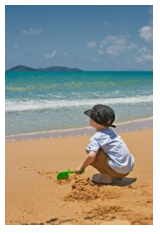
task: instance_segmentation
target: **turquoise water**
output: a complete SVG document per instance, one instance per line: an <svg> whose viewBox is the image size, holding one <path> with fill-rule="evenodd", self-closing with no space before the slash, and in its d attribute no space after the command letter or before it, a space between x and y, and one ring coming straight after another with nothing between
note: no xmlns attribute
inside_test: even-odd
<svg viewBox="0 0 160 234"><path fill-rule="evenodd" d="M42 72L6 71L5 88L6 101L5 105L6 117L6 135L45 131L61 129L75 128L88 126L88 118L83 113L86 109L98 104L105 104L110 106L115 110L117 123L131 120L149 117L153 115L153 72L130 71L120 72L82 72Z"/></svg>

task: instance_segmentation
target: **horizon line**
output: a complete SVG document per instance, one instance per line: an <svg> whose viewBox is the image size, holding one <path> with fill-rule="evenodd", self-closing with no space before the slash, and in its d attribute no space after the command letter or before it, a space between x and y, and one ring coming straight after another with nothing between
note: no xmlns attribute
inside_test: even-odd
<svg viewBox="0 0 160 234"><path fill-rule="evenodd" d="M98 71L96 72L105 71L111 71L115 72L120 71L134 71L132 72L137 71L146 71L146 72L148 71L153 72L153 69L151 70L132 69L128 69L124 70L124 69L119 70L121 69L117 70L103 70L105 69L101 70L82 70L81 68L69 67L62 65L63 66L57 65L55 65L43 68L35 68L25 65L18 65L14 66L10 68L5 69L5 71L8 71L13 68L20 66L29 67L27 68L35 69L35 71L39 69L46 69L52 67L65 67L71 69L78 69L82 72L85 71L83 72L96 71L94 72ZM57 70L53 71L55 70L49 70L47 71L51 71L55 72ZM24 71L26 70L21 70ZM20 69L19 71L21 71ZM61 69L60 71L62 71ZM65 71L64 69L63 71ZM42 71L43 73L43 70Z"/></svg>

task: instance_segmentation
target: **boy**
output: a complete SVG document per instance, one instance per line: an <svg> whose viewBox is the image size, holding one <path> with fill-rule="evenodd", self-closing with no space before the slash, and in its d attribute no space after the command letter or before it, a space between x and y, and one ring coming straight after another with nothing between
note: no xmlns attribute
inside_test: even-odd
<svg viewBox="0 0 160 234"><path fill-rule="evenodd" d="M123 178L130 173L133 169L134 164L135 160L133 156L129 151L125 143L117 133L113 131L110 127L117 127L112 124L115 119L115 114L112 108L108 106L104 105L96 105L91 109L87 110L83 113L90 117L90 126L94 127L97 132L90 138L90 142L86 150L88 154L81 166L76 169L76 173L79 174L89 165L91 165L101 173L93 177L92 181L96 183L111 184L114 178L119 179Z"/></svg>

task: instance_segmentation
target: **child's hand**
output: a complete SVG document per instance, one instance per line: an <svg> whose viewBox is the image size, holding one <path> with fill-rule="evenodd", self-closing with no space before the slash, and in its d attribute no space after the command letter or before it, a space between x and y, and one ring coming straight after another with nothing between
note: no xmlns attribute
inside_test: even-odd
<svg viewBox="0 0 160 234"><path fill-rule="evenodd" d="M82 172L82 171L81 167L79 167L75 169L75 173L77 174L81 174Z"/></svg>

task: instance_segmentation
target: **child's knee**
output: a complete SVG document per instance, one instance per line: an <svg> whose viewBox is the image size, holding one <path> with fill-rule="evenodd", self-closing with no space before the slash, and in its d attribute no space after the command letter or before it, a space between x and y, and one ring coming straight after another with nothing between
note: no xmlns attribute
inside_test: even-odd
<svg viewBox="0 0 160 234"><path fill-rule="evenodd" d="M104 151L100 148L97 154L95 159L98 159L96 160L101 161L105 163L106 161L109 157Z"/></svg>

